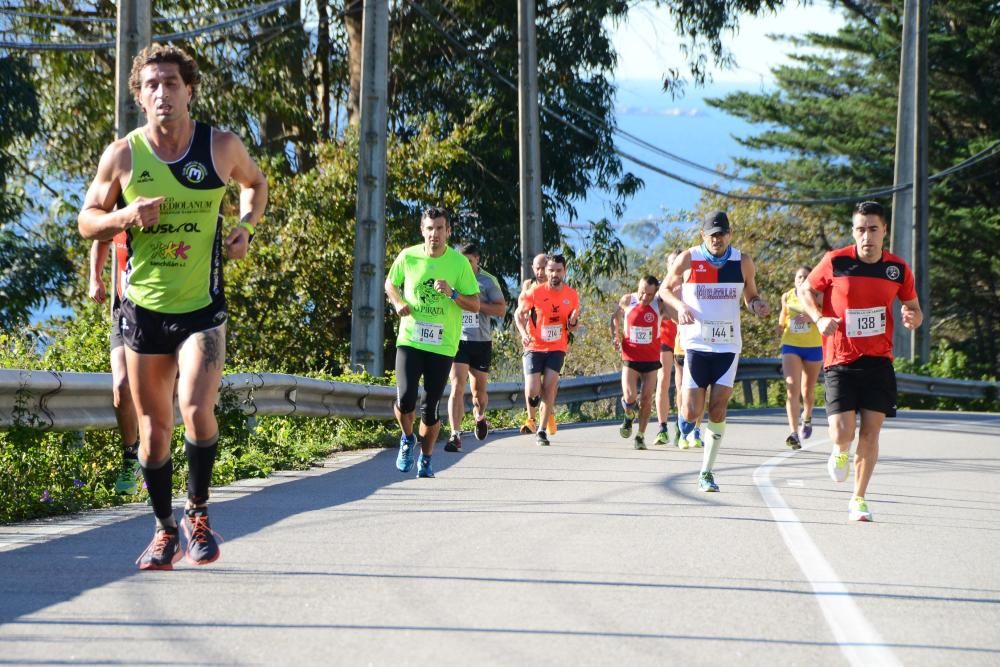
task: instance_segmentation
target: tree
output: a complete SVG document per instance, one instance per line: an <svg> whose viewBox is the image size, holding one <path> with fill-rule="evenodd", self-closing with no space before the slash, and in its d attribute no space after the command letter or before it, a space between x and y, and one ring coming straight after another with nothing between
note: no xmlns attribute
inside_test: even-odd
<svg viewBox="0 0 1000 667"><path fill-rule="evenodd" d="M27 203L24 190L11 182L10 174L23 168L22 153L24 147L37 130L39 113L36 93L30 81L30 65L26 60L12 57L0 57L0 328L10 330L27 323L32 310L46 303L46 295L65 284L71 277L71 268L61 245L51 243L46 229L36 230L27 227L19 222Z"/></svg>
<svg viewBox="0 0 1000 667"><path fill-rule="evenodd" d="M782 153L781 160L763 158L738 161L751 177L763 183L782 183L795 194L858 192L892 182L899 64L902 0L843 2L848 22L835 36L808 35L801 44L823 48L821 55L796 55L797 64L775 69L778 91L763 94L741 93L710 102L727 112L771 128L741 140L747 147ZM995 187L996 157L931 186L931 305L934 341L946 340L970 356L974 373L996 373L1000 363L1000 345L993 334L1000 324L1000 265L993 250L1000 242L1000 191ZM1000 69L994 55L1000 46L1000 12L994 3L957 0L931 4L929 39L930 173L941 171L989 147L1000 135ZM850 218L850 204L822 208L811 224L816 235L830 238L831 226L845 226Z"/></svg>

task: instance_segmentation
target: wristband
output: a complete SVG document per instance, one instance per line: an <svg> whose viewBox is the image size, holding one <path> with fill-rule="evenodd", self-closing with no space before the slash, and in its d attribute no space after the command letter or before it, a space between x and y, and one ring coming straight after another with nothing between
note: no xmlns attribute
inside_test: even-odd
<svg viewBox="0 0 1000 667"><path fill-rule="evenodd" d="M241 221L236 227L241 227L247 230L249 234L248 243L252 241L254 237L255 233L255 229L254 225L247 221Z"/></svg>
<svg viewBox="0 0 1000 667"><path fill-rule="evenodd" d="M459 295L455 289L453 288L451 292L451 294L450 298L454 301L456 301Z"/></svg>

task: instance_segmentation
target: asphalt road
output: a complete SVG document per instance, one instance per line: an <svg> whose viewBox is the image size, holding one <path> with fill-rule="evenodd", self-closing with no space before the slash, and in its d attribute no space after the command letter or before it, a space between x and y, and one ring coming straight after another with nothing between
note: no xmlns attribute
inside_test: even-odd
<svg viewBox="0 0 1000 667"><path fill-rule="evenodd" d="M133 562L152 535L152 518L145 504L0 528L0 664L250 665L319 664L480 664L999 665L1000 650L1000 415L906 412L888 423L868 499L876 521L865 525L846 521L851 487L828 480L824 464L830 447L822 422L802 451L785 449L783 416L772 411L733 413L715 473L722 492L703 494L695 486L702 452L656 447L637 452L609 424L565 427L542 449L528 436L495 433L482 444L467 436L463 454L435 453L436 480L417 479L394 470L394 450L339 454L320 468L213 490L212 524L225 538L220 561L201 568L179 564L172 572L138 572Z"/></svg>

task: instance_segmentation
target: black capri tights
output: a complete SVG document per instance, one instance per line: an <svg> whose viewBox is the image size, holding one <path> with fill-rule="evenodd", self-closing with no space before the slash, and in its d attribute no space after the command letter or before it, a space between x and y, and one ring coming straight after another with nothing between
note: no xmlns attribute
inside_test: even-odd
<svg viewBox="0 0 1000 667"><path fill-rule="evenodd" d="M397 406L404 415L415 411L417 402L420 377L423 376L424 388L424 397L421 406L421 422L428 427L438 423L439 419L438 411L439 403L448 380L454 358L407 346L397 346L395 366L397 387Z"/></svg>

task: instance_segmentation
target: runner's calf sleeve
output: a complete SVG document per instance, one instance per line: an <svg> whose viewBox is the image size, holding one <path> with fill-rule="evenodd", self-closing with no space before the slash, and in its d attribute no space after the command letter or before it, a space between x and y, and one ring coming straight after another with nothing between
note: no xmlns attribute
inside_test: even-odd
<svg viewBox="0 0 1000 667"><path fill-rule="evenodd" d="M165 520L169 518L171 523L176 526L173 520L172 503L172 459L168 456L165 460L158 462L152 462L143 459L140 454L139 460L140 466L149 494L154 514L160 524L169 525Z"/></svg>
<svg viewBox="0 0 1000 667"><path fill-rule="evenodd" d="M531 407L538 407L541 403L542 397L539 395L535 396L529 397L528 402Z"/></svg>
<svg viewBox="0 0 1000 667"><path fill-rule="evenodd" d="M207 502L209 495L209 491L214 463L217 451L218 434L209 439L200 441L192 440L186 432L183 438L189 466L188 483L188 499L195 504L203 504Z"/></svg>
<svg viewBox="0 0 1000 667"><path fill-rule="evenodd" d="M719 423L710 421L707 424L707 429L709 436L704 443L703 463L701 472L706 472L712 470L721 446L722 438L726 429L726 424L724 421Z"/></svg>
<svg viewBox="0 0 1000 667"><path fill-rule="evenodd" d="M690 422L678 415L678 423L680 431L682 436L686 437L688 435L694 430L695 424L694 422Z"/></svg>

